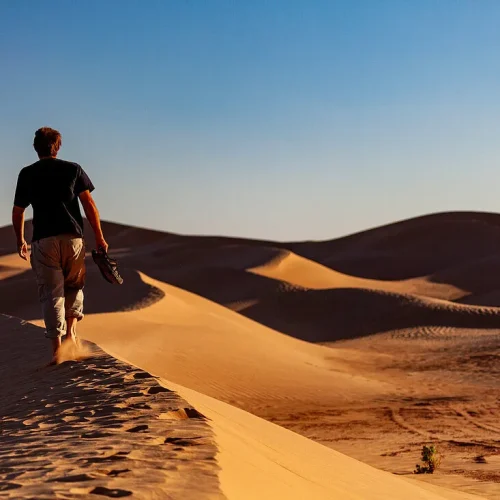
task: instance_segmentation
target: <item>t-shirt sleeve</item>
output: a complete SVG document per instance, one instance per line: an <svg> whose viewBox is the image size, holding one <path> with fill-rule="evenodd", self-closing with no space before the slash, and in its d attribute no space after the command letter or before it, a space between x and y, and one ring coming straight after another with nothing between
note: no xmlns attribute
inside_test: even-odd
<svg viewBox="0 0 500 500"><path fill-rule="evenodd" d="M31 204L30 187L27 179L22 170L18 177L17 183L14 200L14 205L23 208L27 208Z"/></svg>
<svg viewBox="0 0 500 500"><path fill-rule="evenodd" d="M92 182L89 177L83 169L83 168L79 167L79 171L78 172L74 190L76 197L83 192L86 191L92 192L95 188Z"/></svg>

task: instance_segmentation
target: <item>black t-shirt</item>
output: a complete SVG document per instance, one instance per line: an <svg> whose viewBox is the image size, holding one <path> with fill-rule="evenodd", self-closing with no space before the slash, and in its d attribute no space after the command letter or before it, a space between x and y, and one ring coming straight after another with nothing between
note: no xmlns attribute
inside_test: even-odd
<svg viewBox="0 0 500 500"><path fill-rule="evenodd" d="M25 208L31 204L33 208L33 241L52 236L63 234L74 234L83 237L83 220L80 210L78 195L86 190L93 191L94 187L91 181L80 165L55 158L46 158L22 169L19 175L15 196L14 205Z"/></svg>

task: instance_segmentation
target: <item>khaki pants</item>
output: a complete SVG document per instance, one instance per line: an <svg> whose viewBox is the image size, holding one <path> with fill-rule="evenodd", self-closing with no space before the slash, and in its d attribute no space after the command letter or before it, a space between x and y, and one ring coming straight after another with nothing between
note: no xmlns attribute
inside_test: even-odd
<svg viewBox="0 0 500 500"><path fill-rule="evenodd" d="M81 321L83 317L83 290L85 278L85 246L82 238L71 235L61 235L45 238L32 243L31 252L31 265L35 273L38 287L39 298L42 305L42 310L46 328L46 338L56 338L66 334L66 318L74 317Z"/></svg>

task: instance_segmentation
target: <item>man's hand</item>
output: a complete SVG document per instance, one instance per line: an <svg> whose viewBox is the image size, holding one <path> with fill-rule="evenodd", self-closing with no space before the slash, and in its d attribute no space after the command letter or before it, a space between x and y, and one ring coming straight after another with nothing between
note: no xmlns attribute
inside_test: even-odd
<svg viewBox="0 0 500 500"><path fill-rule="evenodd" d="M18 253L21 258L27 261L28 259L28 249L27 242L24 240L20 242L18 242L17 247Z"/></svg>
<svg viewBox="0 0 500 500"><path fill-rule="evenodd" d="M105 252L107 252L109 247L103 236L102 235L100 236L96 236L96 249L98 250L102 248Z"/></svg>

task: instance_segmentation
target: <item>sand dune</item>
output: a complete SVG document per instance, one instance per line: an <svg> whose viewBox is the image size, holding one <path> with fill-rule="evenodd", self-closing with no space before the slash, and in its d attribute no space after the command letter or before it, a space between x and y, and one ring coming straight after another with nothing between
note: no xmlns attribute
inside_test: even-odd
<svg viewBox="0 0 500 500"><path fill-rule="evenodd" d="M130 360L137 365L151 364L162 377L185 386L194 388L206 394L248 407L252 401L264 399L267 393L290 404L296 401L316 401L320 398L347 400L390 390L390 386L342 371L342 358L337 359L330 349L303 342L260 325L232 311L191 293L143 276L145 282L163 291L164 299L144 309L107 315L90 315L82 325L82 331L87 339L97 342L108 351ZM289 377L293 371L293 384Z"/></svg>
<svg viewBox="0 0 500 500"><path fill-rule="evenodd" d="M346 288L377 288L385 285L379 281L354 277L335 271L315 262L299 256L289 251L281 250L275 257L264 264L259 266L247 269L249 271L256 274L302 287L313 289Z"/></svg>
<svg viewBox="0 0 500 500"><path fill-rule="evenodd" d="M488 328L500 328L500 312L497 308L461 305L440 300L368 289L345 288L321 291L298 289L283 290L274 296L269 296L240 309L243 314L270 327L298 338L312 342L329 342L337 340L355 338L399 329L424 327L429 325L438 326Z"/></svg>
<svg viewBox="0 0 500 500"><path fill-rule="evenodd" d="M244 499L263 498L302 498L329 499L339 497L356 500L408 498L426 500L480 498L439 488L429 491L418 485L377 470L235 408L157 377L112 358L93 346L88 346L87 358L76 362L68 361L56 367L40 370L44 342L37 327L27 325L14 318L0 316L2 339L0 348L2 379L12 377L16 385L2 385L2 424L1 443L2 469L0 487L5 498L92 498L96 497Z"/></svg>
<svg viewBox="0 0 500 500"><path fill-rule="evenodd" d="M368 278L386 280L402 280L431 274L443 268L495 254L500 242L500 215L496 214L468 212L454 212L428 215L387 225L334 240L322 242L302 242L289 244L288 248L300 255L347 274Z"/></svg>
<svg viewBox="0 0 500 500"><path fill-rule="evenodd" d="M356 500L385 500L406 498L427 500L448 499L479 499L474 495L468 495L443 488L424 486L418 482L391 476L301 437L238 409L188 389L173 385L177 391L210 418L219 444L219 461L222 467L220 478L222 491L230 498L249 500L257 498L308 498L323 499L342 498Z"/></svg>
<svg viewBox="0 0 500 500"><path fill-rule="evenodd" d="M76 369L71 361L41 375L38 391L50 384L62 393L83 391L98 410L103 394L91 378L108 377L115 396L126 400L123 419L147 420L148 430L130 437L123 426L114 428L112 441L98 440L110 453L131 438L139 454L126 455L133 472L112 479L93 468L82 472L81 456L91 450L84 446L73 462L17 476L14 443L33 439L33 430L48 429L42 438L52 439L52 425L67 430L69 443L79 438L71 419L55 422L45 406L13 399L5 418L18 409L36 414L50 427L23 426L14 418L10 423L7 456L15 468L2 477L14 499L17 490L39 498L58 490L61 481L42 483L39 475L56 478L77 476L67 495L87 495L96 488L105 493L115 488L146 498L197 491L188 483L175 483L178 471L191 471L205 494L192 498L281 498L402 498L468 498L473 493L492 499L500 494L495 458L500 453L497 362L500 325L499 293L495 281L500 234L500 215L461 213L434 215L401 222L332 241L287 243L221 237L177 235L105 222L104 230L126 281L123 287L108 286L89 260L85 319L79 333L124 363L102 355L80 362L83 371L77 382L55 381L51 377ZM40 325L40 312L30 267L12 254L12 228L0 228L0 312ZM176 433L186 433L192 419L208 431L200 456L187 456L166 483L155 462L166 447L153 445L164 432L159 415L178 415ZM410 476L423 443L437 441L447 454L442 473L415 483L370 468L332 451L331 447L384 470ZM146 398L149 381L176 390L171 409L161 410ZM12 327L13 319L2 319L1 330L24 336L40 333L34 326ZM241 408L324 444L327 448L225 404ZM163 379L129 379L129 373L142 373L127 362ZM91 432L100 422L77 414L80 424ZM157 472L149 490L138 488L153 470ZM31 391L30 381L20 377L18 391ZM197 414L190 404L212 420L183 418ZM146 401L130 402L130 393L140 392ZM51 404L66 409L59 395ZM12 359L23 359L25 348ZM2 355L8 367L7 349ZM474 462L481 455L486 463ZM13 342L8 332L4 341Z"/></svg>

